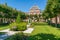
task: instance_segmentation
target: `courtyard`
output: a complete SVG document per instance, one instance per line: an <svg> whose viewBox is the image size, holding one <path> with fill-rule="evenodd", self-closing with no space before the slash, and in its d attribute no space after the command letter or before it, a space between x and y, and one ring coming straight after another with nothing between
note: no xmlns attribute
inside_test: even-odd
<svg viewBox="0 0 60 40"><path fill-rule="evenodd" d="M0 0L0 40L60 40L60 0Z"/></svg>

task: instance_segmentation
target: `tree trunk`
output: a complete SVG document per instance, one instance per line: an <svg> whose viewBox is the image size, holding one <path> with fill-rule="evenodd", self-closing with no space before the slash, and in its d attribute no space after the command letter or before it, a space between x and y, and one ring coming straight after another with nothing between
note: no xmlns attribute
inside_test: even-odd
<svg viewBox="0 0 60 40"><path fill-rule="evenodd" d="M55 25L57 28L57 17L56 15L55 21Z"/></svg>
<svg viewBox="0 0 60 40"><path fill-rule="evenodd" d="M50 26L52 22L52 20L51 22L52 18L50 18Z"/></svg>
<svg viewBox="0 0 60 40"><path fill-rule="evenodd" d="M59 25L60 23L60 15L59 17Z"/></svg>

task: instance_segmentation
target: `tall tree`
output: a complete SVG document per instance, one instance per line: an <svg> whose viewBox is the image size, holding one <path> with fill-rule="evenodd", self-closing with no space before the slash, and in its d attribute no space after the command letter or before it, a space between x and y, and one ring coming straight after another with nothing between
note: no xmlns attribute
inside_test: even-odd
<svg viewBox="0 0 60 40"><path fill-rule="evenodd" d="M51 19L51 18L56 17L56 24L57 24L57 16L60 12L60 0L47 0L47 3L46 8L43 14L44 14L45 18L47 18L47 17ZM57 26L57 25L56 25L56 26Z"/></svg>
<svg viewBox="0 0 60 40"><path fill-rule="evenodd" d="M20 23L21 22L21 18L19 12L16 20L16 23Z"/></svg>

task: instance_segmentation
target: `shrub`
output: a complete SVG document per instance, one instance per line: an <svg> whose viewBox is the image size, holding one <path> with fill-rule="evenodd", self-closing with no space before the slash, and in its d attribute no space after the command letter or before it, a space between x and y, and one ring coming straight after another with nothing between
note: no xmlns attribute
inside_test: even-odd
<svg viewBox="0 0 60 40"><path fill-rule="evenodd" d="M26 23L21 23L17 25L17 29L21 31L23 31L27 29Z"/></svg>
<svg viewBox="0 0 60 40"><path fill-rule="evenodd" d="M22 33L18 33L16 34L11 36L4 40L27 40L27 36L26 36Z"/></svg>
<svg viewBox="0 0 60 40"><path fill-rule="evenodd" d="M15 23L11 23L10 26L10 30L12 30L16 31L17 29L17 24Z"/></svg>
<svg viewBox="0 0 60 40"><path fill-rule="evenodd" d="M27 29L27 25L26 27L27 24L24 22L20 22L22 23L17 24L19 23L14 23L10 24L10 26L11 30L16 31L23 31Z"/></svg>

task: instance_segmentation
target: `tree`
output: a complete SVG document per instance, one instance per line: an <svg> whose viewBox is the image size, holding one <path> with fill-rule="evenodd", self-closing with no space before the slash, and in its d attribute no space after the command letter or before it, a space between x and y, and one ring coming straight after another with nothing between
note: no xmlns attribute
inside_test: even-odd
<svg viewBox="0 0 60 40"><path fill-rule="evenodd" d="M48 16L48 20L50 17L50 19L54 17L56 17L56 24L57 24L57 16L60 12L60 0L48 0L46 7L44 11L43 15L46 19ZM56 25L56 26L57 26L57 25Z"/></svg>
<svg viewBox="0 0 60 40"><path fill-rule="evenodd" d="M46 7L42 15L43 15L45 19L51 19L53 16L54 15L52 11L51 6L53 1L52 0L48 0Z"/></svg>
<svg viewBox="0 0 60 40"><path fill-rule="evenodd" d="M21 21L20 15L19 12L16 20L16 23L20 23Z"/></svg>
<svg viewBox="0 0 60 40"><path fill-rule="evenodd" d="M52 12L53 10L54 15L56 18L55 17L56 23L55 24L57 28L57 20L58 22L57 17L59 13L60 15L60 0L54 0L52 7Z"/></svg>
<svg viewBox="0 0 60 40"><path fill-rule="evenodd" d="M17 10L16 11L16 7L15 9L11 7L6 4L0 4L0 18L6 18L10 19L8 18L13 19L17 19L15 18L19 19L17 17L19 13L20 17L24 17L21 15L25 13Z"/></svg>

